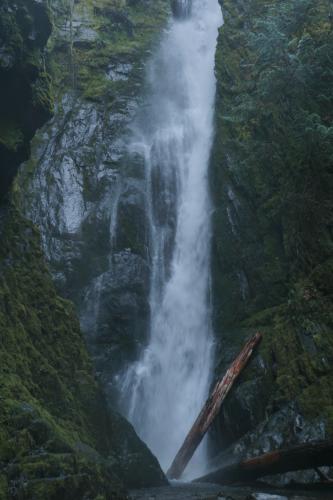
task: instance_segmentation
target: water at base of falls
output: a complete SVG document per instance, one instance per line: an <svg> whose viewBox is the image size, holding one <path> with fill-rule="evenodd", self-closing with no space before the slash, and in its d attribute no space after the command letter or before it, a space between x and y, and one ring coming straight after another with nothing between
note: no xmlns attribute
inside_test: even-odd
<svg viewBox="0 0 333 500"><path fill-rule="evenodd" d="M148 97L141 115L137 119L130 149L144 156L146 173L147 205L151 267L150 300L151 316L148 343L139 360L128 368L121 380L121 390L126 406L126 413L138 433L158 458L165 471L169 467L207 396L213 362L213 338L211 328L210 293L210 245L211 233L210 218L211 208L208 185L208 166L212 140L215 89L214 60L218 28L223 22L218 0L193 0L190 15L172 20L150 65L147 77ZM205 460L205 448L202 444L188 470L192 476L203 471Z"/></svg>

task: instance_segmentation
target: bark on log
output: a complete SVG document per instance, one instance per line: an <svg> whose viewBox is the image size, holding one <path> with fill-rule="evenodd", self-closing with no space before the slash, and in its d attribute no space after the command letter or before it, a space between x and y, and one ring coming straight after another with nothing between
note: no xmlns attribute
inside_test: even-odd
<svg viewBox="0 0 333 500"><path fill-rule="evenodd" d="M223 379L217 382L214 389L197 418L167 473L168 479L179 479L204 436L218 414L223 402L237 378L245 367L255 348L260 342L262 337L260 333L256 333L245 345L240 353L228 369Z"/></svg>
<svg viewBox="0 0 333 500"><path fill-rule="evenodd" d="M242 461L219 469L196 480L202 482L210 482L219 484L242 483L250 483L264 476L284 473L299 470L311 469L323 466L333 466L333 441L320 441L302 444L288 449L278 450L253 458Z"/></svg>

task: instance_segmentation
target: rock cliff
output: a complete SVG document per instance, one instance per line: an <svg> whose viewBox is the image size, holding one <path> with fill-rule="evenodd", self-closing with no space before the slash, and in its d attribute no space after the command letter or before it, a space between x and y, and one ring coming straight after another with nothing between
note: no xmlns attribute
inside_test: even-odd
<svg viewBox="0 0 333 500"><path fill-rule="evenodd" d="M330 79L332 68L331 53L333 45L332 16L327 1L289 0L281 2L254 0L247 2L222 0L225 23L220 33L216 58L217 88L216 135L211 168L211 184L215 204L213 254L214 323L217 336L220 340L218 373L225 368L251 331L260 330L264 335L264 340L255 359L228 400L216 429L224 446L241 440L232 450L248 454L311 438L323 438L333 433L332 262L332 124L333 112Z"/></svg>
<svg viewBox="0 0 333 500"><path fill-rule="evenodd" d="M134 360L143 341L149 317L148 295L149 281L149 258L146 243L146 202L143 164L141 159L131 155L127 148L130 126L138 104L143 97L142 82L146 71L145 64L161 30L165 25L170 8L168 0L127 2L108 1L96 2L83 0L73 3L71 10L65 4L57 3L54 12L56 26L49 45L48 63L54 81L55 95L55 117L39 132L33 143L31 158L24 167L19 181L23 195L21 201L25 212L41 229L43 247L58 290L62 296L69 298L75 303L97 371L107 393L111 396L114 390L114 377L130 358Z"/></svg>
<svg viewBox="0 0 333 500"><path fill-rule="evenodd" d="M305 440L333 435L332 238L332 122L331 55L333 46L332 13L326 0L221 0L225 23L220 32L216 57L217 94L216 103L216 131L209 176L214 205L213 221L212 286L215 336L218 344L216 376L220 375L251 333L259 329L265 337L259 351L227 401L215 426L213 454L229 448L217 461L249 455ZM27 145L35 130L50 114L52 107L48 73L53 77L54 115L37 134L32 145L32 153L15 182L14 199L20 210L40 228L42 245L58 294L73 301L99 378L109 401L114 400L115 376L130 360L137 358L149 320L148 287L150 270L147 246L146 201L142 160L127 148L132 119L142 98L145 63L169 14L169 1L54 0L45 15L53 17L53 33L42 58L45 40L33 30L34 40L44 40L38 49L38 59L28 88L40 88L37 107L35 127L26 132L19 118L8 136L0 135L0 145L6 149L8 168L7 185L21 160L27 157ZM9 249L15 247L18 269L14 282L28 278L26 263L46 280L37 296L45 296L53 315L48 325L45 312L39 327L54 338L62 307L61 331L73 332L63 346L72 354L72 341L79 353L78 369L95 397L101 400L70 304L56 295L42 260L36 231L13 206L6 208L8 246L1 262L14 262ZM37 411L50 411L52 432L67 432L65 441L70 458L78 442L83 457L109 454L100 445L94 422L85 412L86 399L77 388L81 377L63 381L59 398L74 398L69 410L83 416L74 429L67 428L72 417L62 417L39 398ZM44 307L26 287L16 316ZM118 457L110 473L120 478L121 461L113 432L106 440ZM92 488L105 488L95 460L89 471ZM19 254L20 238L14 245L14 234L28 234L25 264ZM59 349L54 351L51 365L69 357ZM160 478L156 463L146 456L154 471L154 480ZM114 421L101 402L103 419ZM32 440L28 424L22 428ZM5 72L14 65L4 62ZM17 485L17 477L5 476ZM123 423L126 435L132 431ZM16 287L7 292L18 295ZM26 73L24 56L21 70ZM9 279L5 275L4 290Z"/></svg>
<svg viewBox="0 0 333 500"><path fill-rule="evenodd" d="M125 488L164 484L165 479L157 461L125 420L109 408L95 377L73 305L58 295L45 262L39 232L36 227L22 215L22 202L28 194L25 183L17 178L10 187L20 162L29 155L29 142L38 128L51 117L53 103L49 74L54 77L56 96L60 93L58 79L68 79L73 67L70 57L68 72L56 68L57 61L50 60L44 48L53 26L55 35L59 33L57 25L61 16L69 12L68 23L64 29L71 31L75 22L71 16L71 3L52 2L52 12L43 1L22 0L2 3L0 10L1 36L0 63L1 99L0 173L1 187L0 228L1 241L0 256L0 397L1 401L0 422L0 499L97 499L126 498ZM71 106L73 115L80 110L73 91L70 96L60 98L64 106ZM85 101L87 115L97 113L88 103L100 98L95 86ZM104 11L103 16L126 24L129 31L130 22L113 11ZM79 42L86 47L86 38L93 37L91 29L86 26ZM56 98L55 121L61 105ZM27 175L34 176L31 159ZM64 230L70 233L73 227L69 221ZM64 171L65 178L74 171L69 168ZM100 84L98 70L91 70ZM63 189L70 189L70 184L64 181ZM74 55L74 48L70 46L69 56ZM71 133L79 130L72 123ZM49 191L44 191L43 196L49 196ZM73 220L77 215L69 212Z"/></svg>

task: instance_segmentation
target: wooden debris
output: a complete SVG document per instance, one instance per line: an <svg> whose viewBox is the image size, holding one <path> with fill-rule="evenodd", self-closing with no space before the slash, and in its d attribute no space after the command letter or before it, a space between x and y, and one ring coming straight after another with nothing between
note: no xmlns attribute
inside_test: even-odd
<svg viewBox="0 0 333 500"><path fill-rule="evenodd" d="M296 446L287 449L279 450L264 454L260 456L242 461L219 469L197 480L201 482L209 482L221 484L240 483L251 483L259 478L269 475L281 474L293 471L317 468L323 466L333 466L333 441L320 441L318 442L311 442Z"/></svg>
<svg viewBox="0 0 333 500"><path fill-rule="evenodd" d="M219 412L222 404L237 378L245 367L255 348L262 339L261 333L256 333L245 345L240 353L228 369L223 379L218 381L187 436L167 473L168 479L179 479L200 443Z"/></svg>

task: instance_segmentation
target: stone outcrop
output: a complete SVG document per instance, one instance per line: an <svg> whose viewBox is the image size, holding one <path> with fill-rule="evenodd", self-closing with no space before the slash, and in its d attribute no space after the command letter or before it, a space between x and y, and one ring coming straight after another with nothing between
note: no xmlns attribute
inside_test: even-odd
<svg viewBox="0 0 333 500"><path fill-rule="evenodd" d="M94 7L89 1L75 2L71 11L60 7L55 11L57 26L51 39L47 60L53 77L56 98L54 118L40 132L34 140L31 159L24 166L20 180L23 195L21 201L24 211L40 228L44 251L58 290L61 294L74 302L99 376L105 390L111 397L115 388L114 377L129 360L135 359L143 342L149 316L148 293L149 287L148 252L145 241L146 209L144 166L127 148L131 132L130 125L142 95L142 83L145 72L145 64L169 13L169 1L153 1L123 2L122 6L117 1L100 2Z"/></svg>

